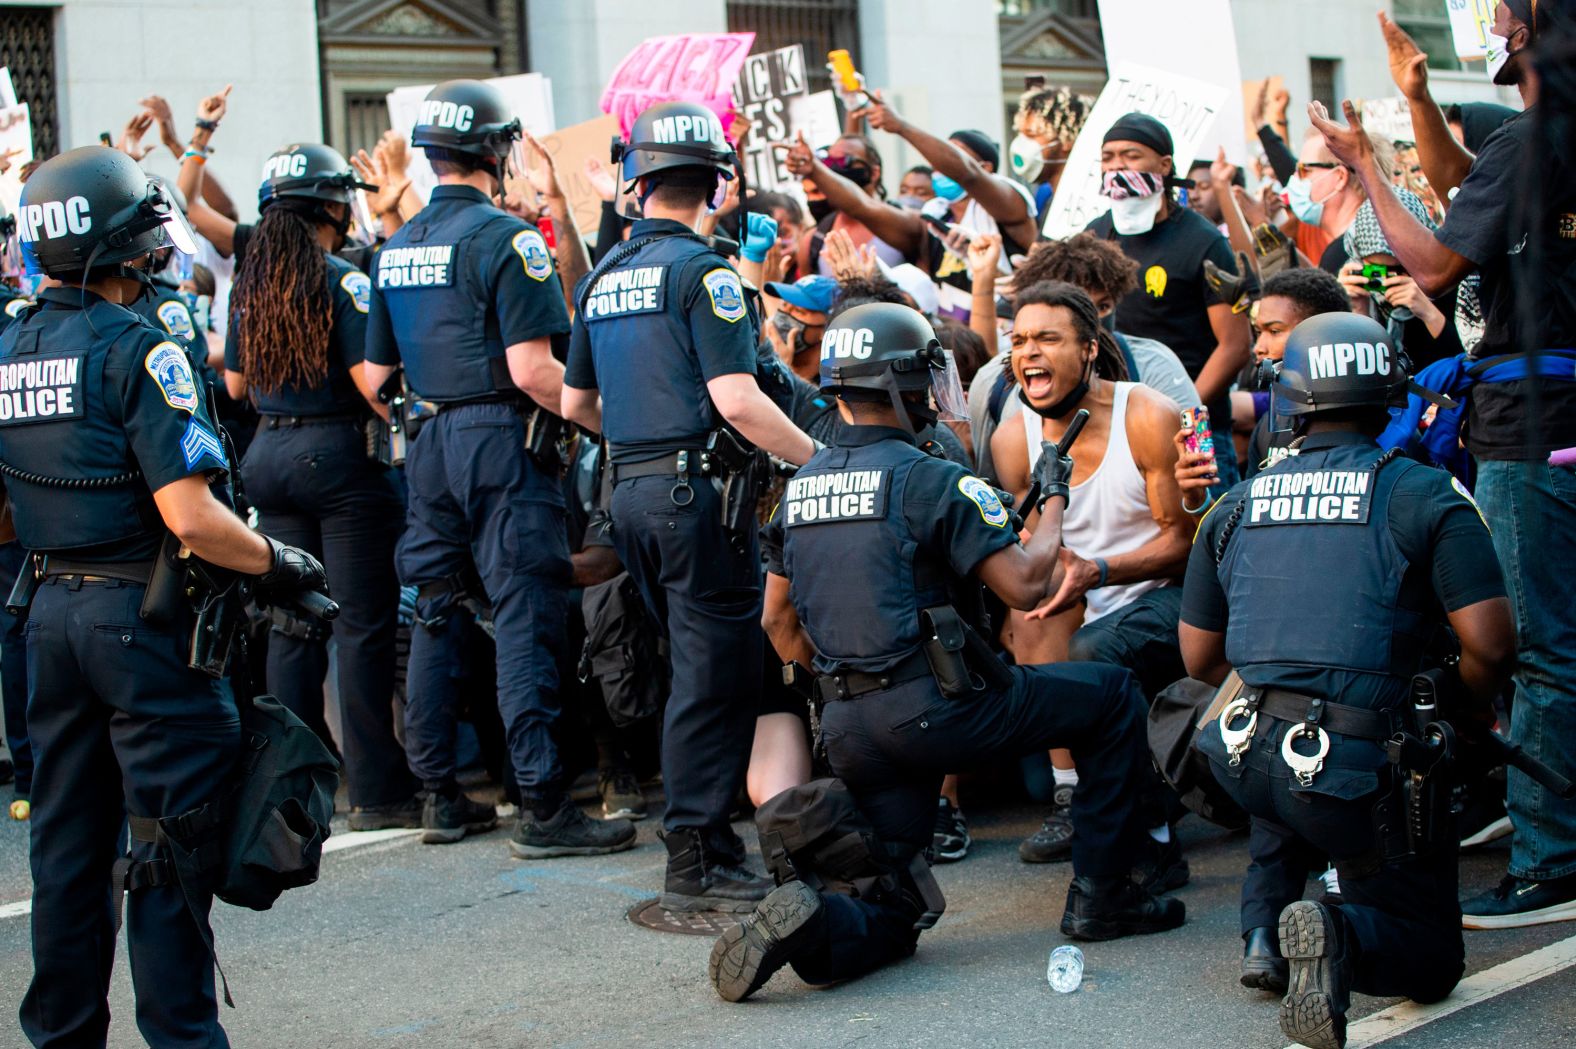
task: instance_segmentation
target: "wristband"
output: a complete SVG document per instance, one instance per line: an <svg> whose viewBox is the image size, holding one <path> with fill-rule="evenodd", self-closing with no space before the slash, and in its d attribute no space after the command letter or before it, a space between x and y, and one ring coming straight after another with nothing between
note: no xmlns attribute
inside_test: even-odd
<svg viewBox="0 0 1576 1049"><path fill-rule="evenodd" d="M219 122L214 120L207 120L199 117L195 121L195 126L200 129L211 133L216 131L219 126Z"/></svg>
<svg viewBox="0 0 1576 1049"><path fill-rule="evenodd" d="M194 159L200 164L205 163L208 156L208 152L189 149L182 154L181 161L183 162L188 159Z"/></svg>
<svg viewBox="0 0 1576 1049"><path fill-rule="evenodd" d="M1108 564L1104 558L1096 557L1092 559L1097 568L1099 573L1097 581L1091 589L1103 588L1107 585L1108 573Z"/></svg>
<svg viewBox="0 0 1576 1049"><path fill-rule="evenodd" d="M1211 503L1206 490L1203 500L1197 507L1190 507L1186 505L1185 500L1181 501L1181 509L1190 515L1197 515L1205 511Z"/></svg>

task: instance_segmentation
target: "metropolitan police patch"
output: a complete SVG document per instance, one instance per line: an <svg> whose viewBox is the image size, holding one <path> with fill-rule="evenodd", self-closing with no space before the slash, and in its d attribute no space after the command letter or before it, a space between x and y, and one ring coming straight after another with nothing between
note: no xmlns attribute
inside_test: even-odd
<svg viewBox="0 0 1576 1049"><path fill-rule="evenodd" d="M732 270L719 268L708 272L702 280L709 296L714 313L720 318L731 323L736 322L745 316L746 309L741 285L738 276Z"/></svg>
<svg viewBox="0 0 1576 1049"><path fill-rule="evenodd" d="M957 486L959 491L977 506L984 522L992 527L1003 528L1007 525L1009 518L1008 511L994 489L980 478L970 475L960 479Z"/></svg>
<svg viewBox="0 0 1576 1049"><path fill-rule="evenodd" d="M14 319L20 315L22 311L33 305L32 300L24 297L19 297L11 300L5 304L4 311L7 316Z"/></svg>
<svg viewBox="0 0 1576 1049"><path fill-rule="evenodd" d="M189 339L194 335L195 327L190 312L183 302L171 299L159 304L156 313L161 323L169 333L180 338Z"/></svg>
<svg viewBox="0 0 1576 1049"><path fill-rule="evenodd" d="M171 342L162 342L153 348L145 359L145 368L158 384L165 400L171 407L194 413L198 405L197 388L189 360L184 351Z"/></svg>
<svg viewBox="0 0 1576 1049"><path fill-rule="evenodd" d="M552 259L541 234L534 230L526 229L516 234L511 242L514 249L523 261L526 274L534 280L545 281L552 272Z"/></svg>
<svg viewBox="0 0 1576 1049"><path fill-rule="evenodd" d="M367 275L358 270L346 273L341 279L340 286L350 297L355 308L359 312L365 314L369 312L370 290L370 280Z"/></svg>
<svg viewBox="0 0 1576 1049"><path fill-rule="evenodd" d="M1454 490L1469 502L1487 528L1492 531L1476 500L1459 479L1451 476L1451 484Z"/></svg>

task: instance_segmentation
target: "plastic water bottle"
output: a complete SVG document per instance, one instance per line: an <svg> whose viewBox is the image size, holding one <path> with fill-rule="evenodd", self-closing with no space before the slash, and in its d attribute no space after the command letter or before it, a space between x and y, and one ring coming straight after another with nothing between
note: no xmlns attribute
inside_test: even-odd
<svg viewBox="0 0 1576 1049"><path fill-rule="evenodd" d="M1078 947L1071 945L1063 945L1056 948L1051 952L1047 969L1047 980L1052 989L1063 994L1074 992L1080 986L1084 969L1084 956Z"/></svg>

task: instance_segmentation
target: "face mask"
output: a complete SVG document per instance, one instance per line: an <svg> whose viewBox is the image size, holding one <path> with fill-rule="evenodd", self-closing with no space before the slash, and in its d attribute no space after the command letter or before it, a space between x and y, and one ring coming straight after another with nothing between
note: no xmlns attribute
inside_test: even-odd
<svg viewBox="0 0 1576 1049"><path fill-rule="evenodd" d="M1009 148L1011 168L1014 174L1027 182L1031 183L1038 179L1045 167L1043 152L1044 147L1036 140L1019 133L1011 142Z"/></svg>
<svg viewBox="0 0 1576 1049"><path fill-rule="evenodd" d="M1338 191L1333 191L1322 200L1316 202L1311 199L1312 189L1312 180L1295 175L1287 185L1287 198L1288 206L1300 222L1315 227L1321 222L1324 204Z"/></svg>
<svg viewBox="0 0 1576 1049"><path fill-rule="evenodd" d="M771 323L787 347L791 356L795 356L812 348L804 338L806 327L804 323L783 310L779 310L773 317Z"/></svg>
<svg viewBox="0 0 1576 1049"><path fill-rule="evenodd" d="M1508 38L1490 32L1486 34L1486 63L1488 76L1493 84L1510 87L1519 81L1519 77L1513 72L1506 75L1504 72L1510 59L1521 53L1525 49L1511 50Z"/></svg>
<svg viewBox="0 0 1576 1049"><path fill-rule="evenodd" d="M948 201L957 201L965 195L963 188L957 181L945 175L938 173L933 173L931 177L932 185L936 195Z"/></svg>
<svg viewBox="0 0 1576 1049"><path fill-rule="evenodd" d="M1090 387L1089 381L1093 366L1092 361L1086 368L1079 383L1063 397L1047 407L1040 407L1033 405L1020 385L1018 392L1019 398L1026 407L1044 417L1060 420L1068 415L1082 401L1089 391Z"/></svg>
<svg viewBox="0 0 1576 1049"><path fill-rule="evenodd" d="M830 202L824 199L814 200L806 200L808 212L817 224L833 213L834 210Z"/></svg>
<svg viewBox="0 0 1576 1049"><path fill-rule="evenodd" d="M1114 310L1100 319L1100 326L1106 331L1114 335L1116 331Z"/></svg>
<svg viewBox="0 0 1576 1049"><path fill-rule="evenodd" d="M1114 229L1120 235L1133 235L1145 233L1152 229L1164 200L1165 176L1128 169L1120 169L1102 172L1101 194L1110 200Z"/></svg>
<svg viewBox="0 0 1576 1049"><path fill-rule="evenodd" d="M893 199L895 203L904 208L917 211L923 208L925 201L919 198L911 196L899 196Z"/></svg>
<svg viewBox="0 0 1576 1049"><path fill-rule="evenodd" d="M1146 233L1152 229L1157 218L1164 198L1160 195L1145 197L1134 197L1111 201L1111 212L1114 228L1119 235L1134 235Z"/></svg>

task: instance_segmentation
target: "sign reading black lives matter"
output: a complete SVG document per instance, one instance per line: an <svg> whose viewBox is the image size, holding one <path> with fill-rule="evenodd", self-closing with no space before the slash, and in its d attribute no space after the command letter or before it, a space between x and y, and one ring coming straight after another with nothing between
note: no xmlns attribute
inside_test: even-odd
<svg viewBox="0 0 1576 1049"><path fill-rule="evenodd" d="M803 45L794 45L746 57L733 91L734 110L751 121L751 127L740 146L747 180L752 188L764 191L796 191L800 182L783 168L784 150L771 148L773 143L793 143L801 129L812 146L826 145L826 114L821 111L830 109L830 120L835 127L836 115L828 92L809 93Z"/></svg>

